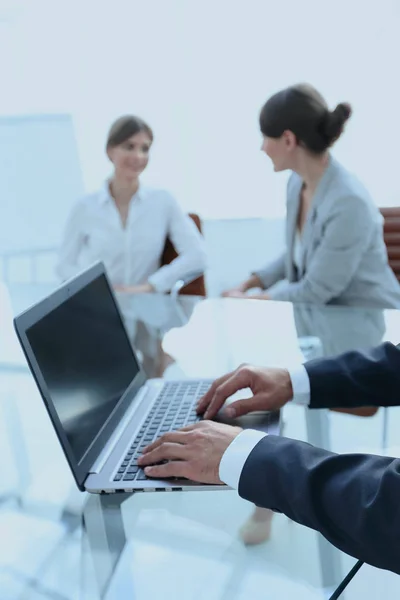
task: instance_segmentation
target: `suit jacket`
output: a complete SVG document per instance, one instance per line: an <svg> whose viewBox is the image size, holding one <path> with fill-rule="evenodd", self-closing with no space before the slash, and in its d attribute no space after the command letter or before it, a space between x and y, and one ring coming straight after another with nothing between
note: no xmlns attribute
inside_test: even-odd
<svg viewBox="0 0 400 600"><path fill-rule="evenodd" d="M284 513L294 520L321 532L330 542L343 551L372 565L400 573L400 459L361 454L338 455L302 442L270 435L264 438L257 444L247 459L240 478L238 494L260 506ZM385 405L400 405L400 349L386 342L368 354L350 352L336 359L321 359L306 364L311 386L311 407L315 408L340 406Z"/></svg>
<svg viewBox="0 0 400 600"><path fill-rule="evenodd" d="M293 262L293 252L302 185L304 181L294 172L289 179L287 191L286 250L278 259L255 272L266 290L279 281L286 279L285 283L268 293L272 299L302 303L333 304L393 308L400 308L400 286L389 265L383 235L383 218L366 190L358 180L331 157L330 162L317 187L301 236L301 253L299 270Z"/></svg>

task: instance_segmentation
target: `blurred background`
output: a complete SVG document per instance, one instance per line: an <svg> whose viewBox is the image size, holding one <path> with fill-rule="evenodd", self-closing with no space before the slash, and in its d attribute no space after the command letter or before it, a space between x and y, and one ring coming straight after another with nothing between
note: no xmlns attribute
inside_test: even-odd
<svg viewBox="0 0 400 600"><path fill-rule="evenodd" d="M150 162L142 181L171 190L185 210L197 212L203 219L210 256L209 291L210 295L241 279L262 249L264 257L281 251L287 174L274 174L269 160L260 152L259 111L268 96L285 86L302 81L311 82L326 97L332 108L340 101L349 101L355 110L344 135L335 146L334 155L364 182L379 206L394 206L399 199L398 157L400 84L396 75L399 50L400 5L394 0L348 2L340 0L329 6L316 0L271 2L207 1L197 4L181 0L139 2L135 0L65 2L58 0L0 0L0 45L2 90L0 97L0 253L58 245L67 214L79 195L97 189L112 170L103 148L110 123L121 114L136 113L148 121L156 134ZM223 265L215 244L229 248ZM243 243L237 252L238 226Z"/></svg>

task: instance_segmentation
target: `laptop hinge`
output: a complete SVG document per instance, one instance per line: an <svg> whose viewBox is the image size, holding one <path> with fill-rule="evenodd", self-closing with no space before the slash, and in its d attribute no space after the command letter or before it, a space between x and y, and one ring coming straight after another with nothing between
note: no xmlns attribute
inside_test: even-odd
<svg viewBox="0 0 400 600"><path fill-rule="evenodd" d="M132 401L132 405L128 410L110 437L105 447L89 470L89 474L97 474L101 471L117 444L126 428L132 420L134 414L139 408L147 392L147 383L139 389Z"/></svg>

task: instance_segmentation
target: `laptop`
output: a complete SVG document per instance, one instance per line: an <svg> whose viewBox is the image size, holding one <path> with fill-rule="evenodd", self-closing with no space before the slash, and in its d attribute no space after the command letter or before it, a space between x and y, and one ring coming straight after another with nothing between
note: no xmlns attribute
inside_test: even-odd
<svg viewBox="0 0 400 600"><path fill-rule="evenodd" d="M163 434L200 420L196 412L196 404L211 385L211 380L181 380L147 379L128 336L118 304L102 263L97 263L60 287L54 292L15 318L14 325L29 366L78 487L82 491L98 493L227 489L229 487L202 484L184 479L157 480L148 478L136 463L144 447ZM279 413L256 413L245 419L230 422L279 434ZM224 420L222 411L216 420Z"/></svg>

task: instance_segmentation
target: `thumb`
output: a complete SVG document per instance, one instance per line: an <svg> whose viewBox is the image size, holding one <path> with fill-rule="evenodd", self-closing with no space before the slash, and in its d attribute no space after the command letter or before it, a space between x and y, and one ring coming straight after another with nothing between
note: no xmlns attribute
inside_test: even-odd
<svg viewBox="0 0 400 600"><path fill-rule="evenodd" d="M237 400L231 404L225 409L225 413L228 417L233 418L241 416L252 412L266 409L262 405L262 398L256 395L250 398Z"/></svg>

